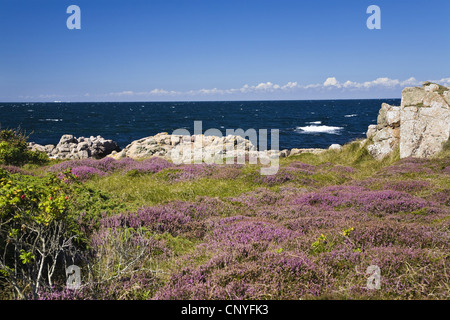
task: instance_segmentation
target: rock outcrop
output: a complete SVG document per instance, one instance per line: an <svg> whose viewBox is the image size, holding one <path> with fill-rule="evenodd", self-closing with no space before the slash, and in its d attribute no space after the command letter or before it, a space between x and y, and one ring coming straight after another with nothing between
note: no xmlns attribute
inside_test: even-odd
<svg viewBox="0 0 450 320"><path fill-rule="evenodd" d="M417 88L407 88L402 92L401 113L401 120L400 153L401 158L410 157L408 156L424 158L430 157L441 151L443 144L449 139L450 131L450 88L440 87L434 83L423 87L425 89Z"/></svg>
<svg viewBox="0 0 450 320"><path fill-rule="evenodd" d="M171 135L165 132L153 136L134 141L120 152L113 152L109 156L116 159L127 157L135 159L145 158L153 156L157 156L181 162L188 163L196 160L201 161L217 161L228 158L243 157L255 157L259 159L265 158L267 160L276 157L286 157L290 155L291 150L274 151L276 150L258 151L251 141L240 136L232 135L224 136L214 136L194 135L190 136L176 135Z"/></svg>
<svg viewBox="0 0 450 320"><path fill-rule="evenodd" d="M127 157L134 159L141 159L156 156L172 160L181 157L178 161L187 163L201 159L202 161L214 159L218 160L239 157L254 157L268 161L276 157L282 158L307 153L319 154L327 150L318 148L295 148L291 149L258 151L251 141L236 135L231 135L223 137L215 136L194 135L190 136L172 135L165 132L156 135L144 138L131 142L125 149L121 150L115 141L105 139L100 136L87 138L83 137L76 138L72 135L63 135L57 145L40 145L33 142L28 143L28 148L34 151L40 151L46 153L51 159L83 159L90 158L99 159L107 156L116 159ZM342 147L336 144L329 147L330 149L340 151Z"/></svg>
<svg viewBox="0 0 450 320"><path fill-rule="evenodd" d="M400 107L392 106L383 102L377 120L377 125L369 126L367 133L367 138L372 139L374 143L368 146L368 150L372 156L373 156L377 159L381 159L392 152L399 145L400 133Z"/></svg>
<svg viewBox="0 0 450 320"><path fill-rule="evenodd" d="M46 145L44 146L31 142L28 146L30 150L45 152L50 158L57 159L83 159L90 158L99 159L104 157L115 151L120 151L118 144L114 141L105 139L100 136L94 137L92 136L88 138L82 137L77 138L72 135L63 135L57 145Z"/></svg>
<svg viewBox="0 0 450 320"><path fill-rule="evenodd" d="M305 153L319 154L325 151L326 151L326 149L314 148L300 148L302 149L296 148L292 148L294 149L291 149L288 156L292 156L299 155Z"/></svg>
<svg viewBox="0 0 450 320"><path fill-rule="evenodd" d="M197 160L220 160L228 158L243 157L254 157L267 160L276 157L281 158L296 155L303 153L312 153L317 154L325 151L327 149L286 149L279 151L272 150L262 151L258 151L256 147L251 141L240 136L233 135L223 136L213 136L195 135L189 136L175 135L171 135L167 133L160 133L156 135L141 139L133 142L120 152L113 152L109 157L120 159L126 157L136 159L157 156L187 163Z"/></svg>
<svg viewBox="0 0 450 320"><path fill-rule="evenodd" d="M337 144L333 144L327 149L332 150L334 150L339 151L343 149L343 147L341 145Z"/></svg>
<svg viewBox="0 0 450 320"><path fill-rule="evenodd" d="M450 133L450 88L431 83L425 83L422 87L411 87L405 88L402 92L401 106L393 106L383 103L377 121L377 125L372 125L368 127L367 138L372 139L373 143L367 147L370 154L377 159L382 159L391 153L395 148L399 147L401 158L411 157L426 158L434 156L441 151L444 143L449 139Z"/></svg>

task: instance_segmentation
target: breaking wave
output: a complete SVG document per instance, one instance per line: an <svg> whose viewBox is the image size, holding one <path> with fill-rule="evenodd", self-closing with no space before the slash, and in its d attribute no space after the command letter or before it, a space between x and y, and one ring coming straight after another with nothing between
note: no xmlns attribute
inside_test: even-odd
<svg viewBox="0 0 450 320"><path fill-rule="evenodd" d="M322 133L335 134L339 134L343 127L330 126L322 125L309 125L311 126L297 127L296 130L297 131L301 133Z"/></svg>

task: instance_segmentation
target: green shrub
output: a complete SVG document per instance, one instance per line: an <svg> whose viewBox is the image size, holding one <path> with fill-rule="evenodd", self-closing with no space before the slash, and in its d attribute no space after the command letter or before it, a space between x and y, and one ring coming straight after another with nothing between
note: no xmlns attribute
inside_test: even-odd
<svg viewBox="0 0 450 320"><path fill-rule="evenodd" d="M25 164L36 164L40 165L44 164L48 161L48 157L45 153L32 151L27 148L27 137L18 130L7 129L0 131L0 164L9 165L21 166Z"/></svg>
<svg viewBox="0 0 450 320"><path fill-rule="evenodd" d="M17 297L22 299L29 295L36 297L41 287L45 285L51 286L54 277L59 273L63 272L64 258L73 257L85 246L86 238L80 230L80 221L71 208L74 195L73 186L62 181L54 175L39 177L8 173L0 168L0 279L14 289Z"/></svg>

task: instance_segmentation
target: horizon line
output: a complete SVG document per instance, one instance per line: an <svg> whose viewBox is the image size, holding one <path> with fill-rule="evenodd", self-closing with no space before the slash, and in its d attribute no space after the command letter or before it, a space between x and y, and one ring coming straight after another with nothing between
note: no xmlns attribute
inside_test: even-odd
<svg viewBox="0 0 450 320"><path fill-rule="evenodd" d="M16 103L20 104L31 103L168 103L191 102L196 102L194 103L203 102L272 102L281 101L279 102L288 101L334 101L357 100L398 100L402 97L395 97L397 98L389 97L385 97L383 98L347 98L325 99L273 99L239 100L158 100L146 101L142 100L130 101L14 101L12 102L0 101L0 104L7 104Z"/></svg>

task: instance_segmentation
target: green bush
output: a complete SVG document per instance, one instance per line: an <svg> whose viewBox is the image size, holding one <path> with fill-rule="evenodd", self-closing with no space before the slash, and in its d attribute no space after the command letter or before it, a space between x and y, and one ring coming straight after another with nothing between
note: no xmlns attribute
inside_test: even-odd
<svg viewBox="0 0 450 320"><path fill-rule="evenodd" d="M27 137L18 130L7 129L5 130L0 130L0 164L9 165L21 166L25 164L36 164L40 165L44 164L48 161L48 157L45 153L32 151L27 148Z"/></svg>
<svg viewBox="0 0 450 320"><path fill-rule="evenodd" d="M79 217L72 208L75 195L73 185L64 182L54 175L39 177L16 174L11 174L0 168L0 280L12 287L17 297L22 299L30 295L36 297L41 286L51 286L55 276L63 271L64 260L74 257L85 248L86 238L81 229Z"/></svg>

